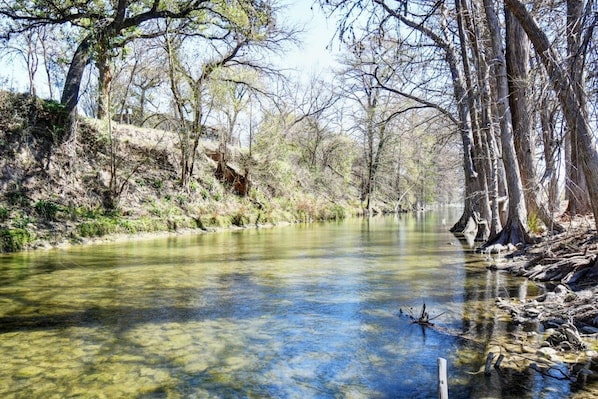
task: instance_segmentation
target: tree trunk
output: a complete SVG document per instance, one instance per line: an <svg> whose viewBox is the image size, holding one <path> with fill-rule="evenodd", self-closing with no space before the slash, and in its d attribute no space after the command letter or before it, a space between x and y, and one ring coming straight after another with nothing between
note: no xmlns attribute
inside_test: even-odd
<svg viewBox="0 0 598 399"><path fill-rule="evenodd" d="M494 0L484 0L487 27L489 31L491 47L489 51L494 61L493 70L496 82L496 94L497 98L496 105L500 122L503 163L505 170L509 202L508 207L508 217L507 222L500 233L484 244L485 248L495 244L502 245L526 243L530 241L527 230L527 216L519 167L519 163L516 155L513 135L511 114L508 102L509 97L506 64L500 31L499 22L494 7Z"/></svg>
<svg viewBox="0 0 598 399"><path fill-rule="evenodd" d="M457 0L455 4L457 15L462 63L464 68L465 82L467 88L467 98L470 114L476 156L474 160L477 169L480 173L477 182L479 186L476 194L480 201L479 208L481 220L478 224L478 230L474 241L486 241L493 233L493 215L491 207L492 195L492 164L488 155L488 149L484 121L479 108L484 106L481 92L476 90L472 79L473 75L472 66L479 69L479 62L480 54L477 35L478 31L472 16L472 11L465 0ZM468 47L472 53L469 58Z"/></svg>
<svg viewBox="0 0 598 399"><path fill-rule="evenodd" d="M568 202L566 212L572 216L579 215L584 215L590 212L591 207L587 193L588 189L582 166L582 162L580 145L575 136L575 127L567 124L566 147L566 182L565 186Z"/></svg>
<svg viewBox="0 0 598 399"><path fill-rule="evenodd" d="M583 1L578 0L574 1L569 0L567 3L567 25L566 29L567 41L567 64L573 90L580 102L580 109L587 116L587 98L584 89L584 54L579 54L578 52L582 44L582 31L583 27L581 21L583 10ZM571 126L568 121L567 126L567 143L569 147L568 155L570 156L567 165L567 177L566 184L568 200L569 199L567 211L570 215L585 214L590 213L591 207L587 193L587 184L582 170L579 166L582 160L580 144L575 132L577 131L574 121Z"/></svg>
<svg viewBox="0 0 598 399"><path fill-rule="evenodd" d="M97 117L98 119L102 119L108 115L109 113L110 102L109 97L110 87L112 78L111 73L110 65L108 59L103 54L99 59L96 64L99 73L98 80L98 94Z"/></svg>
<svg viewBox="0 0 598 399"><path fill-rule="evenodd" d="M548 206L551 214L560 212L561 208L560 199L561 201L561 190L559 182L559 178L557 160L561 157L562 149L559 144L560 140L557 136L555 124L555 117L558 107L551 98L548 98L548 92L540 100L540 106L539 115L542 132L545 166L544 182L543 185L548 185Z"/></svg>
<svg viewBox="0 0 598 399"><path fill-rule="evenodd" d="M530 215L534 214L542 221L547 228L559 232L565 231L564 227L555 221L552 213L547 205L547 195L541 190L536 172L535 143L530 115L529 97L530 99L529 78L530 43L521 25L505 6L506 36L506 60L509 88L509 102L512 118L515 148L519 162L521 176L527 210Z"/></svg>
<svg viewBox="0 0 598 399"><path fill-rule="evenodd" d="M457 52L453 46L419 25L411 23L411 27L418 30L427 35L442 49L445 51L445 57L449 66L453 83L453 91L457 106L460 133L463 149L463 164L466 189L465 190L464 210L462 215L455 225L449 230L454 233L471 233L472 225L476 225L476 227L473 233L477 232L476 213L479 216L480 205L477 196L479 188L479 177L475 167L474 156L475 150L473 132L471 126L471 117L469 104L467 100L467 91L465 79L463 75L463 71L459 68ZM460 9L459 5L455 3L455 8ZM404 19L403 22L407 23Z"/></svg>
<svg viewBox="0 0 598 399"><path fill-rule="evenodd" d="M483 155L486 173L486 187L488 194L490 211L489 226L489 236L481 241L485 241L490 237L492 237L502 230L502 222L500 217L499 198L499 192L498 159L499 157L495 131L492 121L492 112L491 91L489 66L487 62L485 52L481 50L480 42L483 42L483 38L479 37L480 33L480 29L476 26L476 22L473 18L470 23L470 29L472 37L472 43L475 49L476 55L474 59L477 69L477 82L480 98L481 141L483 142Z"/></svg>
<svg viewBox="0 0 598 399"><path fill-rule="evenodd" d="M584 82L574 82L568 72L562 68L563 61L551 46L548 38L522 3L518 0L504 0L514 16L518 19L528 36L547 70L554 89L558 96L568 126L574 127L571 133L579 144L580 162L586 179L588 192L596 225L598 228L598 172L598 152L596 142L589 124L587 114L584 109L585 98L579 96L578 92L572 88L574 84L580 84Z"/></svg>
<svg viewBox="0 0 598 399"><path fill-rule="evenodd" d="M85 69L90 61L90 56L91 38L87 37L78 46L74 54L68 70L61 98L61 103L64 107L71 120L71 123L76 120L77 112L76 110L79 98L79 91ZM69 138L66 136L65 140Z"/></svg>

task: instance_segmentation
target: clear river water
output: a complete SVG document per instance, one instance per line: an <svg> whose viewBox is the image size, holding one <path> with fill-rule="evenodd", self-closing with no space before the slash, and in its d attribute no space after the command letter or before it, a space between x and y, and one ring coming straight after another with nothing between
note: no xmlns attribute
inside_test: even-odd
<svg viewBox="0 0 598 399"><path fill-rule="evenodd" d="M494 306L495 296L522 297L541 294L541 287L506 274L487 270L484 256L475 254L447 231L455 214L424 213L366 219L350 219L342 222L240 230L38 251L0 256L0 398L437 398L437 357L447 358L450 398L564 398L591 397L593 387L532 372L486 376L482 373L487 347L512 334L525 333ZM409 315L418 316L424 303L438 329L425 328L410 321Z"/></svg>

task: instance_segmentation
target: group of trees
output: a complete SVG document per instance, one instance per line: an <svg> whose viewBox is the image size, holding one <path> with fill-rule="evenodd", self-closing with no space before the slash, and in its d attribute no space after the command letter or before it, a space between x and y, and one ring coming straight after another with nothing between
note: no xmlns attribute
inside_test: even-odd
<svg viewBox="0 0 598 399"><path fill-rule="evenodd" d="M474 232L482 239L491 238L485 245L527 242L529 238L528 219L540 220L550 229L561 230L555 218L560 212L561 194L559 190L560 160L565 158L568 211L573 214L592 213L598 222L598 151L596 140L595 77L587 73L596 63L595 29L598 18L598 5L592 0L535 1L527 6L518 0L391 1L385 0L326 0L320 4L339 20L339 38L355 47L372 49L376 55L375 65L362 70L376 82L376 87L436 111L438 116L451 124L461 137L465 183L465 205L463 215L453 228L453 232Z"/></svg>
<svg viewBox="0 0 598 399"><path fill-rule="evenodd" d="M100 1L10 0L0 5L1 29L6 54L19 55L27 67L31 93L35 93L35 77L41 67L51 96L60 88L60 102L75 121L77 111L144 126L161 127L178 132L181 185L186 189L193 176L200 138L215 135L226 145L239 140L241 123L251 152L252 144L275 159L274 149L293 157L311 173L314 182L328 189L349 181L366 212L374 212L378 204L397 209L406 204L422 204L441 195L449 202L456 185L464 185L465 210L452 231L477 233L480 239L492 238L486 245L526 242L529 238L529 219L541 220L548 229L562 230L555 217L560 213L562 177L564 173L569 213L598 215L598 153L595 136L597 104L595 27L598 19L596 0L538 0L527 6L518 0L443 0L431 2L420 0L322 0L319 6L338 22L340 65L335 77L320 77L293 87L272 60L297 41L297 30L282 23L277 3L264 0L136 0ZM453 172L455 153L461 150L460 173Z"/></svg>
<svg viewBox="0 0 598 399"><path fill-rule="evenodd" d="M375 54L371 49L359 55L354 46L346 45L339 79L324 76L292 82L272 60L297 43L298 30L280 20L280 9L275 2L259 0L96 1L12 0L3 3L0 9L3 41L8 44L4 53L21 57L28 71L30 92L36 94L36 77L41 70L51 97L58 99L75 122L78 113L145 126L161 128L177 132L180 158L180 181L183 189L187 189L193 176L201 138L212 137L226 144L239 143L242 130L248 138L250 152L254 144L272 158L293 157L310 175L303 185L330 192L330 198L358 196L367 211L407 207L411 204L433 201L441 191L445 200L451 200L457 184L436 185L456 148L450 140L438 140L429 135L433 118L425 112L418 116L416 105L404 106L403 100L380 88L363 67L375 68ZM445 157L426 156L439 144L448 150ZM124 186L116 182L117 162L111 162L111 173L116 188ZM74 124L64 139L73 139L77 130ZM110 195L117 197L122 190L115 189ZM271 154L276 147L281 153Z"/></svg>

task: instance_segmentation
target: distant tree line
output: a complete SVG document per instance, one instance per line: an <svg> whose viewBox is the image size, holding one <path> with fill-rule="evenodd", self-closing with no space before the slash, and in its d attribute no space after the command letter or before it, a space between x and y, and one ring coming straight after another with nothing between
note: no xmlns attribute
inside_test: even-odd
<svg viewBox="0 0 598 399"><path fill-rule="evenodd" d="M566 124L551 92L530 90L545 87L547 80L538 67L539 58L528 54L529 83L528 107L540 100L548 104L534 110L529 123L538 124L536 117L552 129L541 137L552 144L524 143L499 132L499 116L514 105L499 102L499 72L490 54L492 33L481 2L397 2L371 1L326 1L322 7L338 17L342 65L332 78L324 75L293 80L272 60L297 43L299 30L282 19L278 2L263 0L130 0L100 1L12 0L0 4L0 35L5 46L0 56L18 58L26 66L30 92L36 94L37 79L44 77L45 87L71 117L64 141L77 140L77 121L80 114L177 132L181 189L188 190L194 176L201 138L217 136L222 148L242 140L256 162L245 162L246 171L298 184L331 199L357 200L366 213L423 207L432 202L455 202L465 186L466 210L455 229L466 230L486 219L491 232L500 231L499 202L509 194L509 226L516 239L527 232L527 215L514 196L516 191L541 193L540 184L558 179L558 156L565 142L558 129ZM522 175L510 182L512 162L502 162L510 148L506 140L517 148L530 148L536 174L524 181ZM112 127L108 127L111 145L111 195L117 199L130 176L118 171L119 148ZM552 193L536 200L540 214L548 224L559 194L555 183ZM590 15L587 7L582 9L579 46L591 55L594 42L586 43ZM291 172L279 162L282 158L299 167ZM281 194L283 186L271 187L272 195ZM545 157L537 158L538 149L545 148ZM587 75L578 76L588 88ZM570 156L580 157L583 152L573 151ZM461 149L463 162L455 161Z"/></svg>
<svg viewBox="0 0 598 399"><path fill-rule="evenodd" d="M522 2L518 0L455 0L447 1L321 0L321 6L339 21L338 37L353 47L357 58L368 52L372 53L370 60L361 59L359 70L372 81L374 88L435 111L460 136L465 190L464 213L451 230L476 234L487 246L529 242L530 229L543 223L544 228L559 231L564 227L555 220L561 211L563 180L569 215L592 214L598 223L598 173L596 69L597 65L596 26L598 19L597 2L576 0Z"/></svg>

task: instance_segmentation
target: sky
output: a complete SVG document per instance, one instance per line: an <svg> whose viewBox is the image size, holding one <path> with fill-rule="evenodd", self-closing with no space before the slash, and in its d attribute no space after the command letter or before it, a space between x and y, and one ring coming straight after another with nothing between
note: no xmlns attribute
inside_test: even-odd
<svg viewBox="0 0 598 399"><path fill-rule="evenodd" d="M336 65L335 55L337 47L331 43L335 33L336 28L333 21L327 21L323 12L317 4L313 4L312 0L289 0L286 15L291 22L305 29L301 36L302 43L301 48L289 52L287 58L289 66L296 68L299 71L308 74L319 74L327 72ZM328 45L331 49L326 49Z"/></svg>

